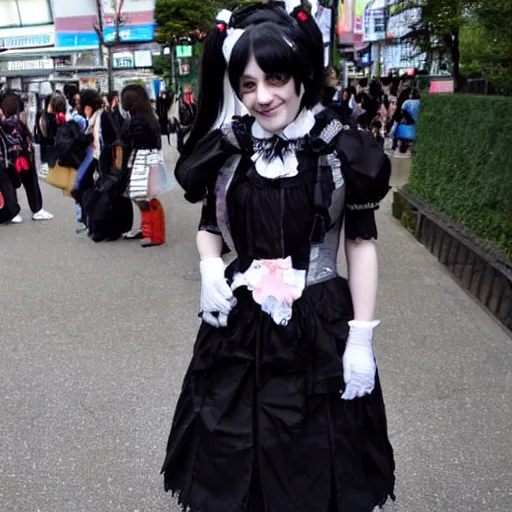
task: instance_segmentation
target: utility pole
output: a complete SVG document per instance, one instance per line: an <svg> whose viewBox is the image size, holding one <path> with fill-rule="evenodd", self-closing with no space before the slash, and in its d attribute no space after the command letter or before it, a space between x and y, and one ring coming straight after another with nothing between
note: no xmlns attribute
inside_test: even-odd
<svg viewBox="0 0 512 512"><path fill-rule="evenodd" d="M96 0L97 22L94 26L94 28L99 40L99 50L102 64L103 66L103 48L107 48L107 70L108 76L110 76L111 70L111 59L110 52L107 47L105 43L104 36L103 17L103 13L102 0Z"/></svg>
<svg viewBox="0 0 512 512"><path fill-rule="evenodd" d="M104 12L102 4L102 0L96 0L96 4L98 17L98 21L94 28L98 36L100 53L103 57L103 48L106 48L107 52L107 67L108 87L109 93L114 89L113 76L113 51L120 42L119 30L122 22L121 14L124 0L118 0L117 8L116 8L113 20L114 26L114 39L110 42L105 42L103 20L104 16Z"/></svg>

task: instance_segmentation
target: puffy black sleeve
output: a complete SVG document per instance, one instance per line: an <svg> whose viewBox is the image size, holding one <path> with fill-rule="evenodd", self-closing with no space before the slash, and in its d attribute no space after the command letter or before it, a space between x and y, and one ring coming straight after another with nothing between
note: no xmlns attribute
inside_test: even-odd
<svg viewBox="0 0 512 512"><path fill-rule="evenodd" d="M225 141L221 130L214 130L201 139L190 154L181 156L177 163L175 170L175 175L178 182L185 191L185 198L190 202L195 203L207 198L209 203L214 203L211 193L214 189L217 176L219 171L228 158L232 153L229 146ZM215 206L209 206L207 210L211 210Z"/></svg>
<svg viewBox="0 0 512 512"><path fill-rule="evenodd" d="M213 234L221 235L221 232L217 222L216 207L216 199L214 193L209 191L203 200L201 215L199 226L199 230L207 231Z"/></svg>
<svg viewBox="0 0 512 512"><path fill-rule="evenodd" d="M381 146L371 135L363 131L347 130L342 133L339 141L338 152L342 162L342 167L346 185L345 228L345 237L352 240L361 239L367 240L377 239L378 235L375 219L375 211L379 206L380 201L384 198L389 190L389 182L391 171L391 163Z"/></svg>
<svg viewBox="0 0 512 512"><path fill-rule="evenodd" d="M203 200L200 222L199 223L199 231L206 231L212 234L217 235L222 237L222 232L217 221L217 214L216 195L211 191L209 191ZM222 255L226 254L230 252L230 249L223 238L223 242Z"/></svg>

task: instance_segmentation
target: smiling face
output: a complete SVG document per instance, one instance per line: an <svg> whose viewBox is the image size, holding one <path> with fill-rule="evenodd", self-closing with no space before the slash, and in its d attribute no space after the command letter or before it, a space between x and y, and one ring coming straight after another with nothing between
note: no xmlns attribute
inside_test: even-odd
<svg viewBox="0 0 512 512"><path fill-rule="evenodd" d="M297 117L301 106L302 93L298 96L296 85L292 77L283 73L266 74L257 63L255 59L251 57L240 81L240 96L244 105L264 129L272 133L279 133Z"/></svg>

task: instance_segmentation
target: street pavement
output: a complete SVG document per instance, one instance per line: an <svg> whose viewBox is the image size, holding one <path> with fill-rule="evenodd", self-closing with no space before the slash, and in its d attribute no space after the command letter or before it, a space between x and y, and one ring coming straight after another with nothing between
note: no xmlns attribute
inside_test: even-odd
<svg viewBox="0 0 512 512"><path fill-rule="evenodd" d="M95 243L75 233L74 204L57 191L43 184L45 207L56 216L51 222L32 222L21 191L25 223L0 227L0 512L179 512L171 495L164 493L160 471L173 412L198 326L199 275L194 241L200 207L186 203L178 187L165 197L168 237L166 246L142 249L135 240ZM378 214L380 266L379 317L383 322L376 333L375 344L387 406L390 436L396 452L398 501L392 510L402 512L512 512L512 340L497 323L456 284L437 261L391 217L389 196ZM177 153L167 148L170 169Z"/></svg>

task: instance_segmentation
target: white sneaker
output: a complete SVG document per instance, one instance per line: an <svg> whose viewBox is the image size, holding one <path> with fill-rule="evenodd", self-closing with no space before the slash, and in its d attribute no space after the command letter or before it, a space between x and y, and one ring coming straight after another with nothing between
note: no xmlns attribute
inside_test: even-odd
<svg viewBox="0 0 512 512"><path fill-rule="evenodd" d="M18 214L9 221L11 223L18 224L22 222L23 222L23 218Z"/></svg>
<svg viewBox="0 0 512 512"><path fill-rule="evenodd" d="M53 215L43 209L42 209L37 212L33 214L32 219L35 221L49 220L53 219Z"/></svg>

